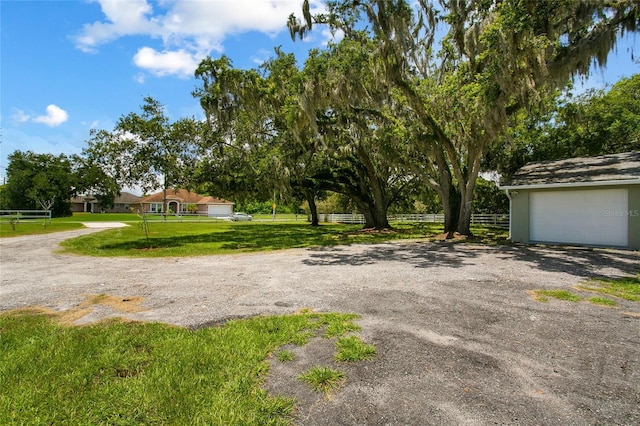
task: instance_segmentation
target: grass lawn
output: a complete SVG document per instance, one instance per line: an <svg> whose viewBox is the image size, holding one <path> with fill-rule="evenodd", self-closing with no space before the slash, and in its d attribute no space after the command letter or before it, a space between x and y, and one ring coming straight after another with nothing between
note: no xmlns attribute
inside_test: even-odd
<svg viewBox="0 0 640 426"><path fill-rule="evenodd" d="M45 224L42 219L34 219L30 220L23 220L20 222L13 225L7 222L0 222L0 237L11 237L42 234L73 230L83 228L83 224L79 223L59 221L55 219L48 223Z"/></svg>
<svg viewBox="0 0 640 426"><path fill-rule="evenodd" d="M54 219L57 221L72 221L89 222L110 221L133 222L139 222L140 218L137 214L129 213L74 213L73 216ZM185 215L181 217L174 215L166 215L166 221L170 222L189 221L215 222L220 221L220 219L205 217L207 216L189 215ZM276 214L276 221L289 221L294 222L296 221L306 223L307 220L305 215L285 214ZM253 214L252 216L254 221L273 221L273 214ZM148 214L147 217L150 221L159 222L164 221L165 217L159 214Z"/></svg>
<svg viewBox="0 0 640 426"><path fill-rule="evenodd" d="M63 252L84 255L105 256L157 257L191 256L277 250L281 249L361 243L374 243L400 239L426 238L438 234L441 224L398 224L392 231L363 231L361 225L324 224L313 228L306 223L274 222L245 222L237 223L221 221L213 223L149 223L150 233L148 242L141 224L134 224L130 227L108 230L71 239L63 242ZM506 239L507 230L484 228L476 228L473 232L478 236L470 240L488 243Z"/></svg>
<svg viewBox="0 0 640 426"><path fill-rule="evenodd" d="M351 314L320 314L305 312L295 315L255 318L231 321L220 327L209 327L195 331L157 323L127 322L116 320L80 327L62 325L56 315L33 311L0 314L0 424L109 424L126 425L149 424L230 424L281 425L290 424L295 400L270 396L260 386L268 370L267 358L285 344L302 344L328 327L350 329L343 327L357 317Z"/></svg>
<svg viewBox="0 0 640 426"><path fill-rule="evenodd" d="M115 222L136 223L142 221L139 215L131 213L74 213L72 216L52 219L55 221L72 222ZM146 214L147 221L154 222L219 222L223 219L197 215L181 215L183 216L170 215L164 216L160 214Z"/></svg>
<svg viewBox="0 0 640 426"><path fill-rule="evenodd" d="M204 223L150 223L149 241L147 241L143 228L137 224L129 227L114 229L75 238L63 242L64 252L87 255L104 256L158 257L169 256L190 256L276 250L299 247L322 246L356 243L373 243L397 239L422 238L437 233L440 225L398 225L393 231L363 232L361 225L324 224L317 227L311 227L307 223L249 222L236 223L228 222Z"/></svg>
<svg viewBox="0 0 640 426"><path fill-rule="evenodd" d="M107 221L136 223L141 220L136 214L102 214L76 213L72 216L59 218L53 218L50 222L46 223L43 219L24 219L13 225L5 220L0 221L0 238L51 233L79 229L83 228L82 222L102 222Z"/></svg>
<svg viewBox="0 0 640 426"><path fill-rule="evenodd" d="M442 230L442 224L414 223L393 223L394 229L389 231L362 230L362 225L326 224L313 228L303 219L295 220L295 215L286 216L281 214L276 222L266 218L259 218L251 222L234 222L204 218L185 218L184 222L170 215L165 222L161 216L148 216L150 235L147 241L140 217L134 214L101 214L77 213L70 217L55 218L45 226L41 220L23 221L13 227L7 222L0 223L0 237L8 237L56 232L83 228L81 222L126 222L129 227L108 230L68 240L63 243L63 253L101 256L158 257L190 256L260 251L317 246L325 246L356 243L374 243L400 239L434 239ZM506 243L508 233L506 229L472 226L474 236L466 241L488 244Z"/></svg>
<svg viewBox="0 0 640 426"><path fill-rule="evenodd" d="M107 213L103 214L97 213L75 213L71 216L52 219L55 221L60 222L139 222L140 218L138 215L130 213Z"/></svg>

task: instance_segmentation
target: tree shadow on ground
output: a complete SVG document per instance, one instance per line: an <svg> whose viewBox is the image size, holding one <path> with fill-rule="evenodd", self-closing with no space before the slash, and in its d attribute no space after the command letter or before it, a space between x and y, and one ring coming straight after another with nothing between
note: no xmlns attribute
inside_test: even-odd
<svg viewBox="0 0 640 426"><path fill-rule="evenodd" d="M591 277L604 276L602 270L608 270L607 274L623 275L639 273L640 267L640 253L633 251L598 248L518 244L514 245L501 247L499 256L506 260L514 260L533 264L541 270L549 272L562 272L577 276L587 276Z"/></svg>
<svg viewBox="0 0 640 426"><path fill-rule="evenodd" d="M355 253L347 247L325 247L308 249L312 252L309 259L302 260L304 264L310 266L350 265L355 266L387 262L404 262L412 264L415 268L425 268L442 266L451 267L461 267L468 263L470 259L476 258L478 253L471 251L461 251L456 249L456 244L450 243L435 244L423 243L413 243L393 244L385 244L373 245Z"/></svg>
<svg viewBox="0 0 640 426"><path fill-rule="evenodd" d="M494 255L501 259L521 262L534 265L538 269L548 272L560 272L582 277L605 276L602 271L605 270L616 275L636 274L640 268L640 254L632 251L577 247L568 247L512 244L506 245L483 245L463 243L436 242L434 243L416 243L384 244L368 247L356 252L345 247L326 247L310 249L312 255L303 261L305 265L314 266L349 265L354 266L372 264L383 262L407 262L418 268L447 267L458 268L471 264L477 264L481 255Z"/></svg>
<svg viewBox="0 0 640 426"><path fill-rule="evenodd" d="M305 225L294 225L283 227L255 224L251 226L235 226L214 232L206 233L152 237L148 244L144 239L101 245L98 249L141 250L149 246L159 251L186 245L211 244L224 252L248 252L278 250L289 248L315 246L308 249L311 255L302 262L309 266L349 265L355 266L387 262L407 262L417 268L450 267L456 268L478 263L481 255L495 255L504 260L513 260L531 264L542 271L566 273L580 277L637 274L640 266L640 254L633 251L578 247L514 244L484 244L475 241L400 242L385 242L386 235L368 235L357 232L356 228L345 228L342 232ZM354 243L371 244L355 250L347 245ZM207 254L205 249L199 254ZM358 240L365 237L366 241Z"/></svg>

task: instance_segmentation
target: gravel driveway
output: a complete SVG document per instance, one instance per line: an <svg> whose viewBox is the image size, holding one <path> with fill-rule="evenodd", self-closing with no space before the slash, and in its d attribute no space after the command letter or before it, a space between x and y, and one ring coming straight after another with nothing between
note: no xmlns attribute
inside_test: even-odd
<svg viewBox="0 0 640 426"><path fill-rule="evenodd" d="M141 297L144 310L125 312L98 304L76 320L77 325L113 316L196 327L246 315L292 313L306 306L318 310L360 313L361 338L377 347L375 360L337 366L348 376L345 385L330 400L312 392L294 378L309 366L333 364L331 342L318 339L301 348L294 348L298 359L287 364L272 361L272 373L264 385L272 392L298 398L297 423L305 425L453 425L517 424L530 425L640 424L640 305L622 301L617 309L554 300L545 304L534 301L528 291L536 289L568 289L591 275L619 276L638 272L638 252L520 246L491 246L441 243L396 243L293 250L257 254L153 259L95 258L55 254L59 241L101 229L87 229L63 233L0 239L0 311L36 305L58 310L75 309L90 295L104 294L131 301Z"/></svg>

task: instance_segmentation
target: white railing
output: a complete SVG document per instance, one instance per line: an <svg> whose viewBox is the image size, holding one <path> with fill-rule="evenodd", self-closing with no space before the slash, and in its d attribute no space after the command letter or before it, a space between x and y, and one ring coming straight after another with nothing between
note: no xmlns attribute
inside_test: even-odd
<svg viewBox="0 0 640 426"><path fill-rule="evenodd" d="M365 224L365 219L363 214L320 214L319 217L320 222L338 223L355 224Z"/></svg>
<svg viewBox="0 0 640 426"><path fill-rule="evenodd" d="M436 223L444 223L444 214L398 214L388 216L389 222L413 222ZM471 224L504 227L509 228L509 214L472 214L471 220ZM365 224L364 214L319 214L319 222L355 224Z"/></svg>
<svg viewBox="0 0 640 426"><path fill-rule="evenodd" d="M0 222L13 222L18 223L22 220L39 219L44 219L51 223L51 211L37 210L0 210Z"/></svg>
<svg viewBox="0 0 640 426"><path fill-rule="evenodd" d="M472 214L471 224L489 225L509 228L510 219L509 214Z"/></svg>
<svg viewBox="0 0 640 426"><path fill-rule="evenodd" d="M437 223L444 223L444 214L399 214L395 215L389 215L389 221L406 222L414 222Z"/></svg>

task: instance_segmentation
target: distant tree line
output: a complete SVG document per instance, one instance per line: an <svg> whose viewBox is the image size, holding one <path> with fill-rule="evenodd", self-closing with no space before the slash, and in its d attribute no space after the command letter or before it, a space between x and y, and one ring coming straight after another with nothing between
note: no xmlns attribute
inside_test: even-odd
<svg viewBox="0 0 640 426"><path fill-rule="evenodd" d="M81 156L73 156L46 154L40 154L29 151L25 152L15 151L8 156L7 183L0 188L0 208L18 210L46 210L51 211L53 217L71 216L70 198L82 193L90 193L96 196L100 205L104 208L113 207L114 199L119 191L118 183L103 172L104 171Z"/></svg>
<svg viewBox="0 0 640 426"><path fill-rule="evenodd" d="M546 100L547 106L527 116L523 115L514 117L508 132L485 156L485 167L499 170L505 176L510 175L526 163L534 161L555 160L584 156L593 156L640 150L640 73L622 80L608 89L590 90L577 97L564 94L556 94Z"/></svg>

